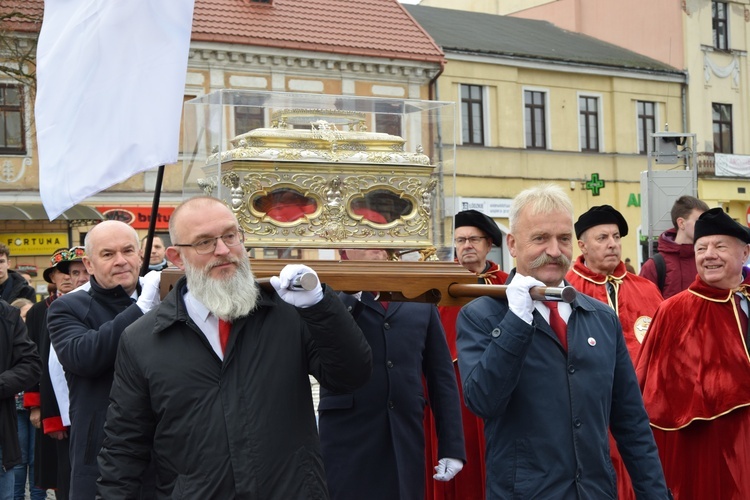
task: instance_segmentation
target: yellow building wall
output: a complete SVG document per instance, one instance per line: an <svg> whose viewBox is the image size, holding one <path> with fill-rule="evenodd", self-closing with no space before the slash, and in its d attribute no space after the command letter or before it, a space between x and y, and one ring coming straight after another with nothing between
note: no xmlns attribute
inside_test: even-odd
<svg viewBox="0 0 750 500"><path fill-rule="evenodd" d="M438 82L440 99L457 101L457 120L460 121L460 85L466 84L486 86L486 146L456 146L456 196L473 198L512 198L522 190L544 182L560 184L570 196L577 216L596 205L610 204L623 213L631 229L623 241L623 257L627 256L636 261L640 247L636 230L641 225L640 192L640 173L648 168L647 156L638 154L636 101L652 101L657 103L657 130L663 130L663 124L668 122L673 133L681 130L681 85L677 83L595 74L566 73L562 64L559 71L453 60L449 53L449 61ZM524 118L523 91L526 87L548 91L547 114L550 150L524 149ZM600 103L602 153L580 152L578 98L580 94L598 96ZM606 184L597 197L583 185L595 172ZM508 226L508 219L495 219L499 224Z"/></svg>

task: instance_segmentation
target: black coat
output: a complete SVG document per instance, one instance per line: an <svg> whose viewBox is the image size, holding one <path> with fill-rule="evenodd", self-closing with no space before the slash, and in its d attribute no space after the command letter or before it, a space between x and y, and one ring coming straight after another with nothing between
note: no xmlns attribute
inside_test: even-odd
<svg viewBox="0 0 750 500"><path fill-rule="evenodd" d="M341 294L341 298L350 309L371 346L373 354L373 376L365 386L353 392L333 392L322 387L319 408L321 445L332 499L413 500L423 498L425 489L425 450L423 420L426 401L423 378L427 384L430 405L436 420L439 457L466 460L459 395L453 364L436 306L427 304L400 302L391 302L386 311L370 292L364 292L361 302L351 295Z"/></svg>
<svg viewBox="0 0 750 500"><path fill-rule="evenodd" d="M8 270L8 277L6 281L3 285L0 285L0 292L1 298L9 303L18 298L25 298L34 302L36 302L36 292L18 272L12 270Z"/></svg>
<svg viewBox="0 0 750 500"><path fill-rule="evenodd" d="M42 369L39 383L35 389L38 402L41 410L42 428L35 430L35 445L34 478L35 484L45 489L58 488L58 496L60 488L68 488L70 477L69 456L68 452L69 442L68 438L57 440L45 434L43 430L64 430L58 404L50 378L49 367L50 340L47 325L47 315L49 306L58 296L52 295L46 299L33 305L27 313L26 322L30 339L36 343L42 363ZM26 391L26 403L32 393Z"/></svg>
<svg viewBox="0 0 750 500"><path fill-rule="evenodd" d="M48 328L51 342L65 371L69 389L71 427L69 432L71 473L70 498L78 500L94 499L96 490L96 481L99 475L96 458L103 442L103 430L113 378L115 358L120 337L125 328L143 315L139 308L121 286L110 289L101 288L92 275L90 280L91 290L71 292L53 301L48 310Z"/></svg>
<svg viewBox="0 0 750 500"><path fill-rule="evenodd" d="M120 342L103 447L99 460L101 475L97 495L105 500L131 499L153 450L157 469L156 498L293 500L328 499L308 375L314 375L322 385L341 391L353 390L368 381L371 370L371 353L364 336L334 293L327 289L321 303L299 310L280 299L275 293L262 291L257 310L233 323L223 362L187 313L183 297L186 282L184 276L159 306L127 329Z"/></svg>
<svg viewBox="0 0 750 500"><path fill-rule="evenodd" d="M5 470L9 470L21 462L21 451L19 446L15 398L16 394L37 383L41 369L40 359L35 345L28 337L25 324L20 317L20 311L3 300L0 300L0 445L2 449L2 465Z"/></svg>

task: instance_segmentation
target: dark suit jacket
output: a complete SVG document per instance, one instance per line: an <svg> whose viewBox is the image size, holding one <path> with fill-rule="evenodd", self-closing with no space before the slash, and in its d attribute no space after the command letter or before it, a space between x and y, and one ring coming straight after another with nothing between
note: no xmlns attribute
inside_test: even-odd
<svg viewBox="0 0 750 500"><path fill-rule="evenodd" d="M435 415L438 432L439 456L465 460L460 404L452 362L436 306L422 303L391 302L386 310L369 292L363 292L361 303L352 295L340 294L367 338L373 353L373 370L370 382L353 393L336 393L322 389L319 407L321 445L331 499L399 499L410 500L423 498L425 474L423 417L427 398ZM429 397L425 397L425 380Z"/></svg>

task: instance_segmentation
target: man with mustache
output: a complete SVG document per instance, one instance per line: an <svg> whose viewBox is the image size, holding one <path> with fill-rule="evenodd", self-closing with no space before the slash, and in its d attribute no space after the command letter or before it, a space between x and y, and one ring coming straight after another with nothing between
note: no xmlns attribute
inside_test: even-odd
<svg viewBox="0 0 750 500"><path fill-rule="evenodd" d="M86 236L83 263L90 276L90 288L65 294L52 302L48 310L47 323L51 344L64 370L69 389L70 445L69 449L71 470L69 498L77 500L93 500L96 494L96 481L99 475L95 457L102 445L104 421L113 380L115 358L120 337L125 328L159 303L159 272L152 272L139 282L140 257L138 234L132 227L120 221L103 221L95 226ZM145 489L143 498L152 498L151 493Z"/></svg>
<svg viewBox="0 0 750 500"><path fill-rule="evenodd" d="M120 340L103 447L99 456L99 497L109 500L131 499L153 454L156 466L156 498L226 499L237 498L287 499L328 498L308 373L314 376L324 388L349 393L368 382L372 367L371 349L351 315L330 288L319 285L312 291L289 290L290 285L299 274L314 271L303 265L288 265L271 282L276 291L260 289L255 283L244 244L244 236L232 211L220 199L198 196L182 203L172 214L169 231L173 245L167 249L167 259L186 272L159 306L127 329Z"/></svg>
<svg viewBox="0 0 750 500"><path fill-rule="evenodd" d="M608 430L614 435L639 498L662 499L669 498L656 449L619 320L611 307L580 293L571 304L532 300L529 289L539 286L557 287L566 285L564 278L571 261L573 241L573 205L560 186L544 185L522 191L514 200L510 210L509 250L517 264L510 276L506 299L480 297L464 307L458 317L458 360L467 407L484 419L486 440L487 498L617 499L616 479L609 456Z"/></svg>
<svg viewBox="0 0 750 500"><path fill-rule="evenodd" d="M628 234L628 225L621 213L608 204L593 207L580 216L574 227L579 248L582 254L576 260L573 267L566 275L566 279L580 292L608 304L618 314L623 330L623 335L634 365L642 343L657 307L663 300L658 288L650 281L627 271L621 259L621 238ZM635 498L626 469L613 440L610 444L613 463L618 480L619 500L626 500Z"/></svg>
<svg viewBox="0 0 750 500"><path fill-rule="evenodd" d="M665 300L657 310L637 362L637 373L668 483L677 499L716 499L737 500L750 498L750 383L750 362L748 358L748 291L750 287L750 271L743 266L750 254L750 233L720 208L712 208L701 215L694 224L695 254L698 275L689 288Z"/></svg>

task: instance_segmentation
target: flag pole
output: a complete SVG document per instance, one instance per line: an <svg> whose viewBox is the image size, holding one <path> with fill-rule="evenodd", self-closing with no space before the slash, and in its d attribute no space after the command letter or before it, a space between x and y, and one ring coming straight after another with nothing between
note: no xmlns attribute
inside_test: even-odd
<svg viewBox="0 0 750 500"><path fill-rule="evenodd" d="M149 270L150 253L151 253L152 246L160 200L160 194L161 190L165 165L161 165L158 167L151 212L145 246L143 250L143 260L140 272L140 276L144 276Z"/></svg>

